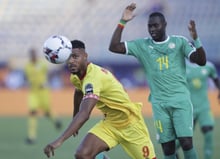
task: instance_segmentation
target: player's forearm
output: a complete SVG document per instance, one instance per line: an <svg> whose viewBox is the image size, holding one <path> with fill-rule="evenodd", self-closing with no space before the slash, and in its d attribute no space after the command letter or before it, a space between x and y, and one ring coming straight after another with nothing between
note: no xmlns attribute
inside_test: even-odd
<svg viewBox="0 0 220 159"><path fill-rule="evenodd" d="M74 134L77 134L78 131L89 118L89 114L86 114L78 113L73 119L67 128L63 133L58 139L59 140L63 142L68 139L68 138Z"/></svg>

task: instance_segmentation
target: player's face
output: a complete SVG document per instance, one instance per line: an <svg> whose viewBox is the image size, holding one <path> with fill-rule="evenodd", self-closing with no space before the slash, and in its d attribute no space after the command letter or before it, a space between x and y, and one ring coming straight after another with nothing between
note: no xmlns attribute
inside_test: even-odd
<svg viewBox="0 0 220 159"><path fill-rule="evenodd" d="M165 32L166 26L166 22L163 22L160 17L156 16L155 17L151 17L148 22L148 31L154 41L164 41L166 37Z"/></svg>
<svg viewBox="0 0 220 159"><path fill-rule="evenodd" d="M77 48L73 48L75 49L72 49L72 53L67 61L67 65L69 70L72 74L75 74L79 76L85 73L82 71L85 71L87 64L87 54L86 54L84 49Z"/></svg>

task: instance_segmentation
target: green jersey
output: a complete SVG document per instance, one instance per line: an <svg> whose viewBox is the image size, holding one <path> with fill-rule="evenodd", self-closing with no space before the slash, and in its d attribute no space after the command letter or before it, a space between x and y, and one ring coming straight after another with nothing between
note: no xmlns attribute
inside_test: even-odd
<svg viewBox="0 0 220 159"><path fill-rule="evenodd" d="M191 100L193 104L194 111L195 113L205 109L209 109L210 107L208 96L208 80L209 78L214 79L218 77L217 71L213 64L209 62L207 62L205 66L199 66L194 64L188 63L186 69L187 75L187 79L190 92L191 96Z"/></svg>
<svg viewBox="0 0 220 159"><path fill-rule="evenodd" d="M166 40L162 42L154 42L151 38L139 39L125 42L126 50L126 54L136 57L144 69L150 90L150 98L149 98L151 102L171 102L187 100L190 98L190 95L187 87L186 74L185 58L189 57L191 53L195 51L195 49L189 42L185 37L179 36L169 36Z"/></svg>

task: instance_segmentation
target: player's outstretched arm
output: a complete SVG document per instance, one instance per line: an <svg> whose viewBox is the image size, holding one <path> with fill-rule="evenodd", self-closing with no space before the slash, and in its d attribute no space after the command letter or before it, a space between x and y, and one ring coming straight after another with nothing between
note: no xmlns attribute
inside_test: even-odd
<svg viewBox="0 0 220 159"><path fill-rule="evenodd" d="M126 52L125 46L123 41L122 43L121 40L122 32L124 28L126 23L134 18L135 16L133 12L135 10L136 6L136 4L134 3L132 3L126 7L123 13L120 21L115 30L111 39L110 45L109 46L109 50L113 52L118 53L125 54Z"/></svg>
<svg viewBox="0 0 220 159"><path fill-rule="evenodd" d="M206 64L206 54L204 48L203 48L200 40L197 33L196 29L196 25L194 20L190 20L188 28L189 30L190 36L192 37L194 44L196 48L196 52L192 53L190 57L190 61L202 66Z"/></svg>
<svg viewBox="0 0 220 159"><path fill-rule="evenodd" d="M93 98L85 98L87 99L83 99L80 105L80 109L79 111L73 119L69 125L66 129L62 134L60 137L59 137L54 141L47 145L44 149L44 153L49 157L52 155L54 155L54 150L62 145L62 143L70 137L70 136L75 135L76 135L78 131L84 124L89 118L90 115L98 100Z"/></svg>

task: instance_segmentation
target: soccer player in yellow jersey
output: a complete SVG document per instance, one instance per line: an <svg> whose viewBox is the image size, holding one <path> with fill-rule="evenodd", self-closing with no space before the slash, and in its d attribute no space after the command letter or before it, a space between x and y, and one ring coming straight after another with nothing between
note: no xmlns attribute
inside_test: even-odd
<svg viewBox="0 0 220 159"><path fill-rule="evenodd" d="M48 77L48 70L47 66L45 62L38 59L36 50L32 48L29 52L30 60L25 67L25 74L28 84L29 91L28 98L29 115L28 120L28 136L26 140L26 143L30 144L34 144L37 134L37 113L40 108L45 114L55 125L58 130L61 126L61 122L59 120L55 120L51 112L49 96L49 90L47 84L48 80L47 75Z"/></svg>
<svg viewBox="0 0 220 159"><path fill-rule="evenodd" d="M140 103L133 103L118 80L107 70L95 64L88 62L84 43L78 40L71 41L73 49L72 48L72 53L66 63L71 74L70 79L75 88L74 101L74 116L71 122L65 131L54 141L48 144L44 149L44 153L49 157L54 154L54 149L58 148L67 139L71 136L77 135L78 131L89 118L94 107L97 107L104 115L104 119L100 121L93 127L89 131L79 146L75 153L75 159L93 159L102 152L107 151L120 144L130 157L134 159L156 159L154 148L142 115Z"/></svg>

